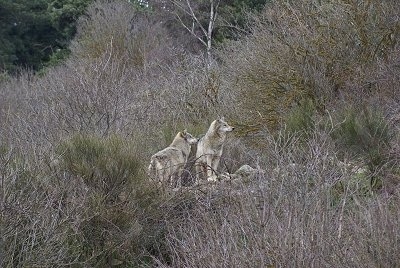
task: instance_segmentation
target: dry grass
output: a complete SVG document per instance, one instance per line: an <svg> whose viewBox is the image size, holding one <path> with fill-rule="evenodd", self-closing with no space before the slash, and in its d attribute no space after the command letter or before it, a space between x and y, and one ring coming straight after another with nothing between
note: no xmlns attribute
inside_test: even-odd
<svg viewBox="0 0 400 268"><path fill-rule="evenodd" d="M342 162L335 157L334 147L328 134L316 132L306 145L299 140L294 140L282 147L279 140L269 140L271 146L269 150L264 152L267 158L261 165L265 170L265 174L260 174L249 183L233 187L228 184L218 188L203 199L186 219L183 225L178 226L171 224L167 238L172 255L171 263L160 262L162 267L327 267L335 266L346 267L395 267L400 261L398 254L400 234L396 227L399 223L399 192L389 196L375 192L371 195L363 191L362 186L369 183L366 175L361 177L354 171L343 167Z"/></svg>

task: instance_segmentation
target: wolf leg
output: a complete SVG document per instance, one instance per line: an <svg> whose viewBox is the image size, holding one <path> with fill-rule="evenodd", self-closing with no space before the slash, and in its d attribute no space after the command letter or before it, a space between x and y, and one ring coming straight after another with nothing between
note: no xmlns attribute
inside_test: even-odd
<svg viewBox="0 0 400 268"><path fill-rule="evenodd" d="M201 180L206 179L207 173L207 157L204 155L203 155L199 157L198 158L195 163L196 176L196 180L195 184L198 184Z"/></svg>
<svg viewBox="0 0 400 268"><path fill-rule="evenodd" d="M172 182L171 184L172 188L177 188L177 189L181 188L182 180L182 175L184 170L184 166L182 165L180 166L179 166L177 171L176 174L176 178L175 176L173 180L172 178Z"/></svg>
<svg viewBox="0 0 400 268"><path fill-rule="evenodd" d="M197 184L202 180L204 171L203 164L203 162L199 161L195 163L195 168L196 172L195 177L196 179L195 184Z"/></svg>
<svg viewBox="0 0 400 268"><path fill-rule="evenodd" d="M221 157L220 155L215 155L213 158L212 165L212 169L215 174L216 174L218 169Z"/></svg>
<svg viewBox="0 0 400 268"><path fill-rule="evenodd" d="M213 160L214 160L212 155L207 155L207 180L210 181L216 181L216 176L215 171L213 167L214 167Z"/></svg>

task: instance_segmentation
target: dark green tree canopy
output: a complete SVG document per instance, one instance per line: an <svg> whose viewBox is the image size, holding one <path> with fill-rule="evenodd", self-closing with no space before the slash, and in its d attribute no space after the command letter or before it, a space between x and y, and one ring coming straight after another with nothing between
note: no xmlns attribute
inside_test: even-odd
<svg viewBox="0 0 400 268"><path fill-rule="evenodd" d="M84 11L86 7L92 0L0 0L0 70L14 72L20 67L25 68L31 68L38 71L44 64L50 60L50 55L67 47L69 41L73 36L75 32L75 21Z"/></svg>

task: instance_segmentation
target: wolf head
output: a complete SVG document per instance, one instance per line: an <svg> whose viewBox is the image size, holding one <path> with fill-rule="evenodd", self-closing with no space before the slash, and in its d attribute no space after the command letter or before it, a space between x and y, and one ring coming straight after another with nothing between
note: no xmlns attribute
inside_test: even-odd
<svg viewBox="0 0 400 268"><path fill-rule="evenodd" d="M219 132L230 132L234 130L234 127L230 126L224 119L224 117L222 117L216 120L216 128L217 128Z"/></svg>
<svg viewBox="0 0 400 268"><path fill-rule="evenodd" d="M193 137L190 133L188 133L186 129L184 131L180 133L181 137L187 142L192 145L192 144L196 144L198 142L197 138Z"/></svg>

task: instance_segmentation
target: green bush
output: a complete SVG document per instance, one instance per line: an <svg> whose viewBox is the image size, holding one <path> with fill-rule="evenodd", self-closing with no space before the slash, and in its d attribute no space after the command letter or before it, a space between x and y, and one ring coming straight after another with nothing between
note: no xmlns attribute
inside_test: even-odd
<svg viewBox="0 0 400 268"><path fill-rule="evenodd" d="M289 111L289 112L285 117L286 131L293 134L298 132L307 134L314 130L315 124L314 119L314 115L316 111L315 106L311 100L304 100L298 105Z"/></svg>
<svg viewBox="0 0 400 268"><path fill-rule="evenodd" d="M343 115L340 117L345 119L344 120L333 133L333 136L341 150L346 152L353 156L357 156L362 158L365 160L371 171L380 166L384 163L385 154L389 147L392 136L389 127L384 118L380 113L367 108L363 109L359 112L355 108L351 108L344 111Z"/></svg>
<svg viewBox="0 0 400 268"><path fill-rule="evenodd" d="M381 113L371 108L364 108L360 111L355 108L344 109L339 118L341 122L336 129L332 132L332 136L337 145L337 148L343 158L352 159L354 167L352 168L355 173L353 180L358 183L364 184L368 181L369 187L364 187L367 191L379 189L386 179L387 175L394 172L391 167L387 165L390 161L390 153L393 141L395 137L392 129Z"/></svg>
<svg viewBox="0 0 400 268"><path fill-rule="evenodd" d="M126 191L128 186L134 181L136 184L142 180L143 176L140 172L140 162L135 153L135 148L130 144L117 137L111 137L107 139L102 139L94 137L76 136L70 140L61 145L57 151L61 156L63 168L75 175L81 177L87 186L104 194L111 200L115 200L122 191Z"/></svg>
<svg viewBox="0 0 400 268"><path fill-rule="evenodd" d="M135 261L140 262L140 256L152 242L149 242L148 233L144 233L145 223L152 207L152 203L157 201L156 192L148 183L141 167L142 163L135 152L137 146L116 136L105 138L78 135L60 145L56 152L60 155L59 169L62 173L82 180L88 191L85 200L85 215L79 226L79 231L78 244L82 251L81 259L93 266L103 266L129 263Z"/></svg>

